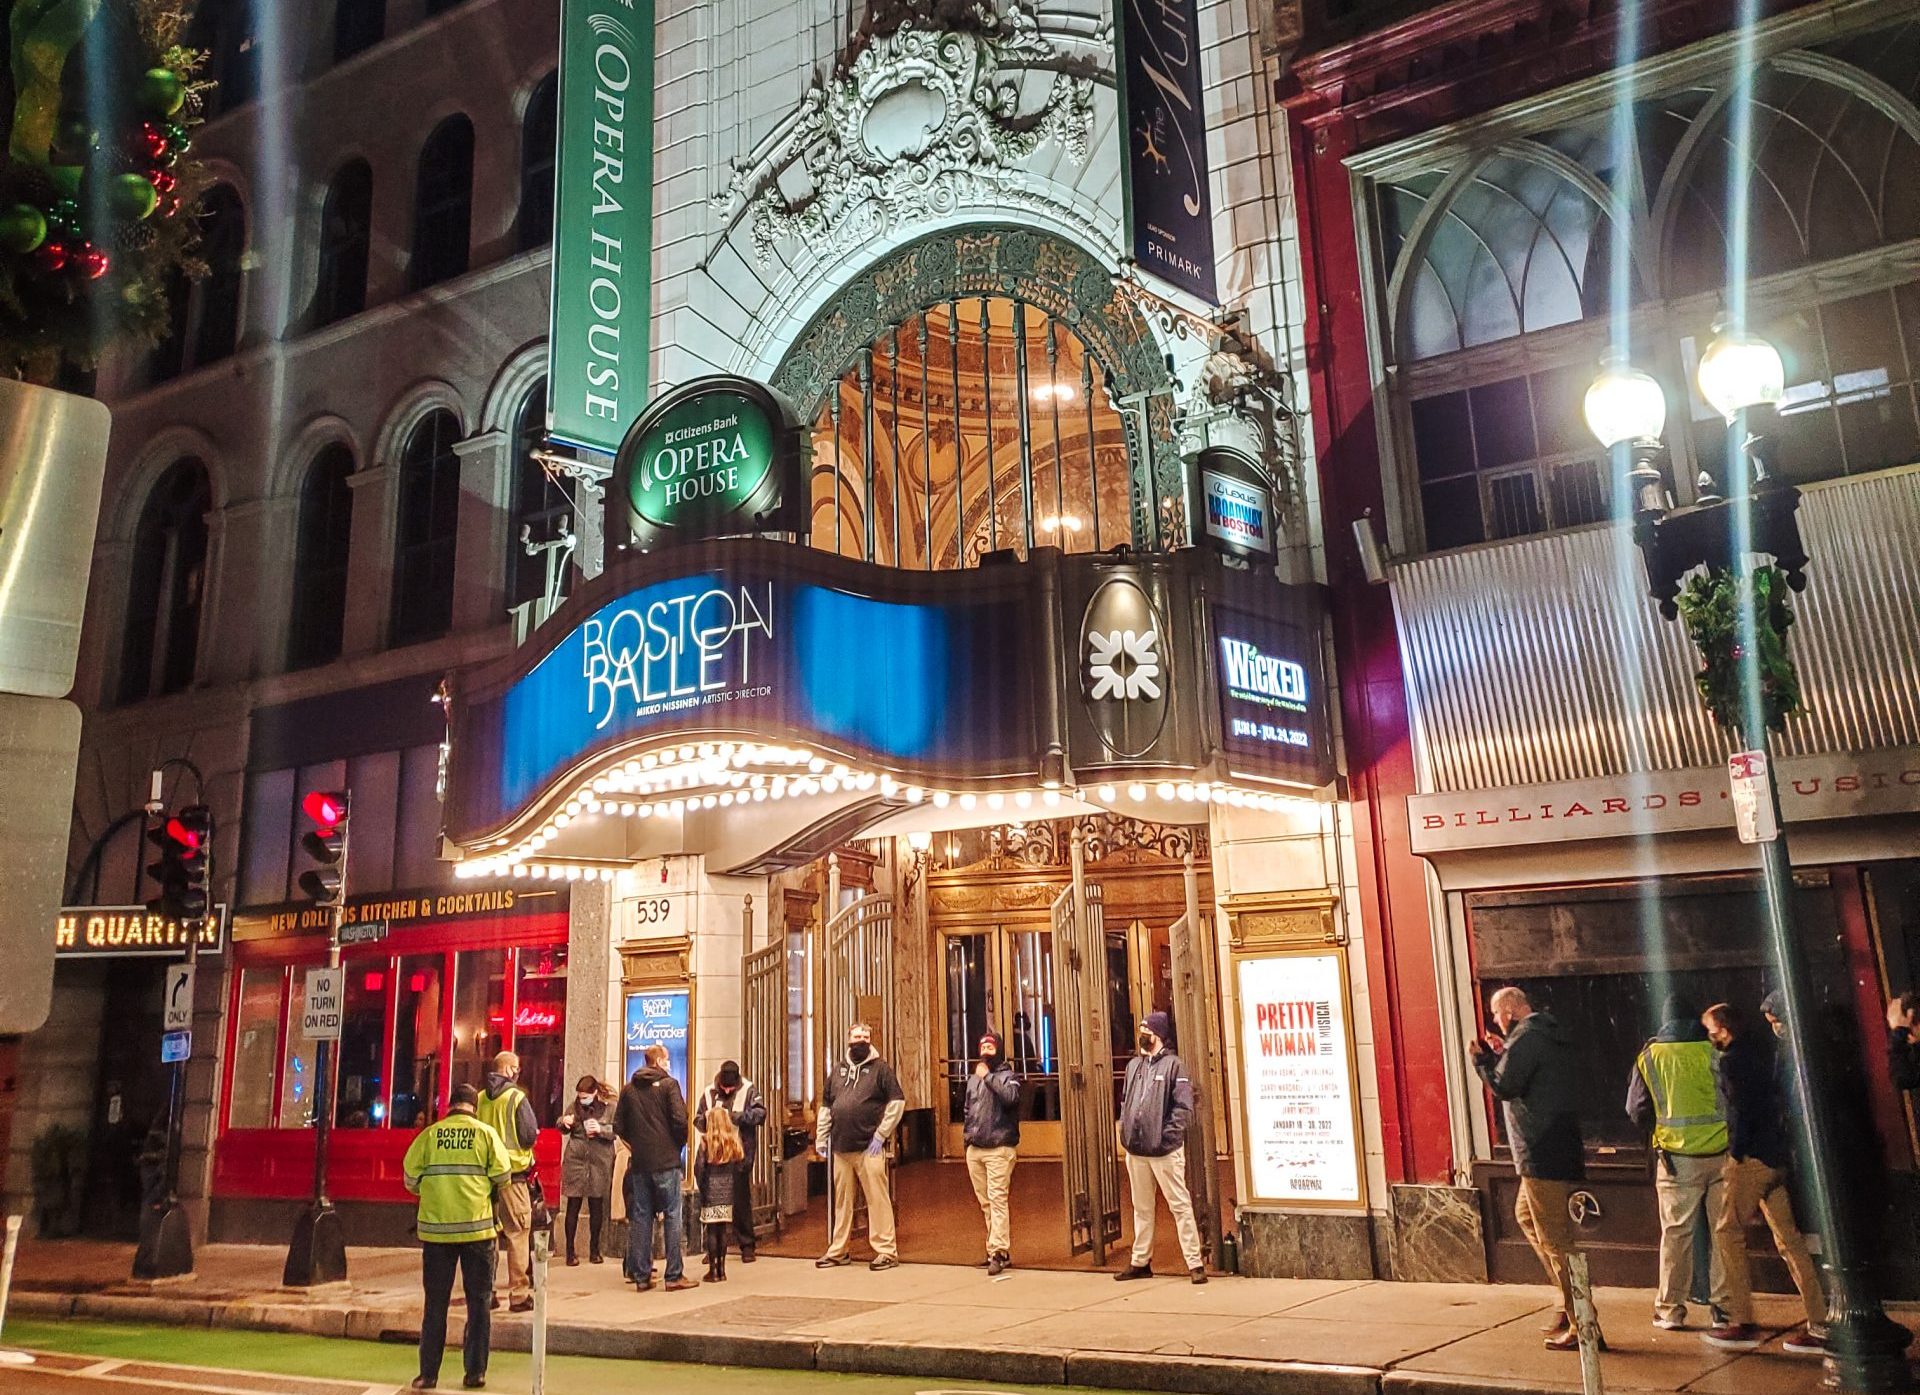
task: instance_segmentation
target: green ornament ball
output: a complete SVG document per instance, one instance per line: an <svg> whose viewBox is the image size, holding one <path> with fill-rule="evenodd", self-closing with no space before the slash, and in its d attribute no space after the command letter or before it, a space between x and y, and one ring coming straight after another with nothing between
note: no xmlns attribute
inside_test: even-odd
<svg viewBox="0 0 1920 1395"><path fill-rule="evenodd" d="M176 146L182 145L187 139L187 129L183 124L171 121L166 123L163 129L168 141Z"/></svg>
<svg viewBox="0 0 1920 1395"><path fill-rule="evenodd" d="M108 209L115 219L123 221L138 221L146 219L154 212L159 200L158 192L149 178L141 174L129 172L114 176L108 186L106 196Z"/></svg>
<svg viewBox="0 0 1920 1395"><path fill-rule="evenodd" d="M161 117L169 117L178 112L184 103L186 95L186 85L178 75L163 66L146 70L141 79L139 89L139 104L143 109Z"/></svg>
<svg viewBox="0 0 1920 1395"><path fill-rule="evenodd" d="M17 203L0 211L0 247L11 253L22 254L32 252L45 241L48 231L47 219L40 209L26 203Z"/></svg>

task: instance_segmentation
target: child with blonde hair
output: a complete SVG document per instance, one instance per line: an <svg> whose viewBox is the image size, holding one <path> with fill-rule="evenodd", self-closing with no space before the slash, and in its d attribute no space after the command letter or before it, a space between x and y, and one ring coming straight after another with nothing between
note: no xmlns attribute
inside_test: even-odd
<svg viewBox="0 0 1920 1395"><path fill-rule="evenodd" d="M728 1234L733 1225L736 1188L745 1183L739 1165L745 1156L743 1141L726 1105L720 1104L708 1111L695 1178L700 1197L700 1219L704 1228L704 1250L707 1260L706 1280L710 1282L724 1282Z"/></svg>

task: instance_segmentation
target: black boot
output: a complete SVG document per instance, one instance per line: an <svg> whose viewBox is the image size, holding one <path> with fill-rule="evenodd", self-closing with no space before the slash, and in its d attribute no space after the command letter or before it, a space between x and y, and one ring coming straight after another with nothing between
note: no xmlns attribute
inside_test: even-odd
<svg viewBox="0 0 1920 1395"><path fill-rule="evenodd" d="M724 1282L726 1278L726 1256L724 1250L716 1256L714 1264L716 1282Z"/></svg>

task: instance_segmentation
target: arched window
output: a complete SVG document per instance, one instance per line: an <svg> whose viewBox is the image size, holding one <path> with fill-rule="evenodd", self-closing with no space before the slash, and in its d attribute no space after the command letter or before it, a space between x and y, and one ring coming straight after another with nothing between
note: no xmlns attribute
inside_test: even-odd
<svg viewBox="0 0 1920 1395"><path fill-rule="evenodd" d="M1409 145L1403 165L1381 150L1371 185L1373 229L1381 257L1381 344L1406 473L1429 551L1604 521L1614 516L1613 482L1582 420L1581 400L1611 342L1613 315L1632 311L1633 359L1666 386L1673 493L1685 504L1700 473L1725 484L1726 427L1689 386L1739 281L1748 326L1780 349L1787 376L1768 463L1798 482L1906 465L1920 458L1920 289L1911 269L1920 238L1920 188L1907 174L1920 160L1920 22L1905 12L1892 22L1878 16L1818 46L1765 55L1741 78L1733 41L1721 44L1718 70L1697 65L1665 92L1647 85L1623 125L1611 101L1532 130Z"/></svg>
<svg viewBox="0 0 1920 1395"><path fill-rule="evenodd" d="M551 240L554 193L557 127L557 74L549 74L533 90L523 119L519 210L517 220L517 243L523 252L545 245Z"/></svg>
<svg viewBox="0 0 1920 1395"><path fill-rule="evenodd" d="M192 366L200 366L231 356L237 345L241 311L242 267L247 238L245 210L236 191L230 185L217 185L206 195L202 237L202 254L209 268L207 278L196 288L191 354Z"/></svg>
<svg viewBox="0 0 1920 1395"><path fill-rule="evenodd" d="M384 35L385 0L336 0L334 46L334 62L341 62L379 42Z"/></svg>
<svg viewBox="0 0 1920 1395"><path fill-rule="evenodd" d="M372 178L367 161L355 159L342 166L332 179L322 211L320 249L314 315L316 325L324 325L352 316L365 308L370 249Z"/></svg>
<svg viewBox="0 0 1920 1395"><path fill-rule="evenodd" d="M329 662L341 653L350 558L353 456L347 446L338 443L323 450L309 468L301 490L295 558L288 664L295 669Z"/></svg>
<svg viewBox="0 0 1920 1395"><path fill-rule="evenodd" d="M451 628L461 466L455 447L461 430L452 413L438 409L421 420L408 436L399 466L399 492L391 622L392 643L401 644L434 638Z"/></svg>
<svg viewBox="0 0 1920 1395"><path fill-rule="evenodd" d="M816 547L907 568L952 569L975 566L986 552L1051 545L1073 552L1108 548L1131 539L1129 455L1122 421L1110 398L1106 373L1074 328L1034 305L1000 295L949 298L891 328L854 354L814 421L811 540Z"/></svg>
<svg viewBox="0 0 1920 1395"><path fill-rule="evenodd" d="M541 598L547 574L544 558L527 555L523 540L529 534L535 544L555 539L560 525L571 518L572 506L566 494L548 475L532 453L544 443L547 384L544 378L527 394L517 418L514 439L514 481L506 600L510 608Z"/></svg>
<svg viewBox="0 0 1920 1395"><path fill-rule="evenodd" d="M120 702L135 702L151 696L182 691L192 683L196 666L205 586L211 492L207 472L199 459L185 458L168 467L151 492L135 533L119 687Z"/></svg>
<svg viewBox="0 0 1920 1395"><path fill-rule="evenodd" d="M416 184L415 217L410 276L412 288L421 289L465 273L469 264L474 136L472 124L466 116L457 114L440 122L421 150Z"/></svg>

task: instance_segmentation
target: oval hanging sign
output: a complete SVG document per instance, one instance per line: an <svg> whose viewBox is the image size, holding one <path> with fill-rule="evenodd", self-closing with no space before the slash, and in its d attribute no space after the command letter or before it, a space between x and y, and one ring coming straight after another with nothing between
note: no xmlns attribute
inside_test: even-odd
<svg viewBox="0 0 1920 1395"><path fill-rule="evenodd" d="M781 402L765 386L736 377L712 377L688 383L655 403L631 428L616 457L609 507L623 509L633 542L649 548L669 542L738 534L799 533L806 517L799 468L799 433Z"/></svg>

